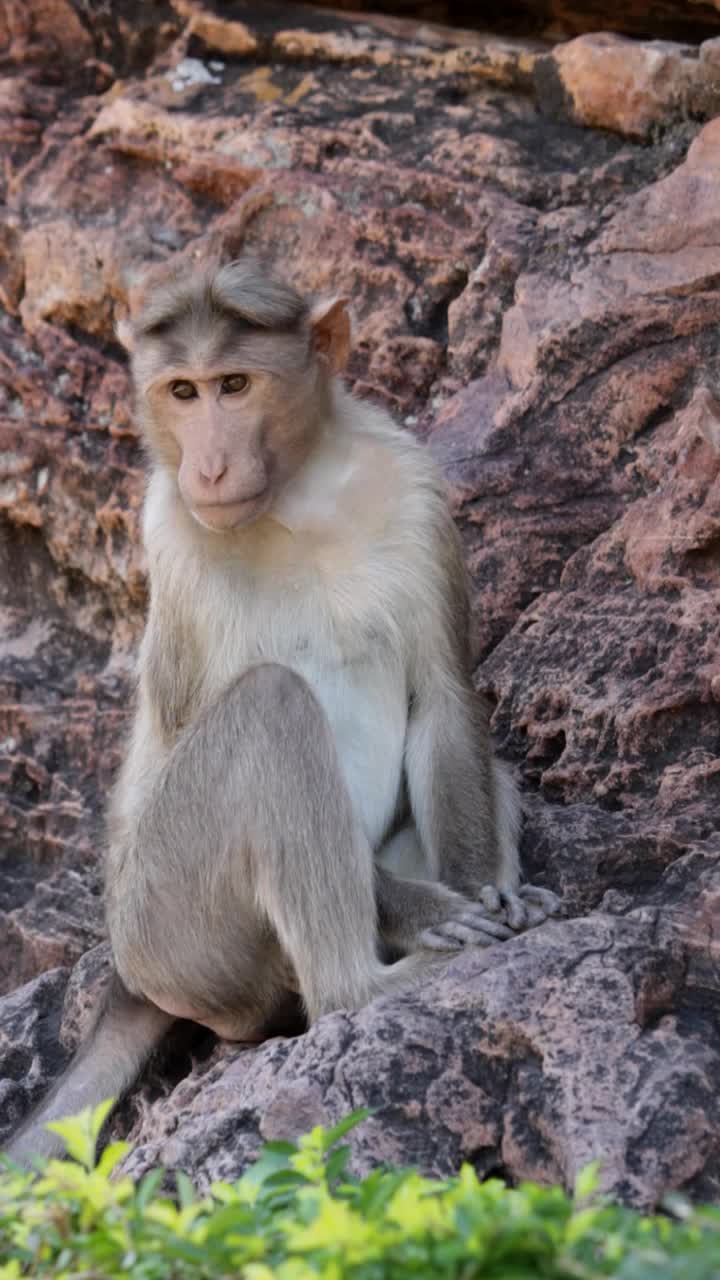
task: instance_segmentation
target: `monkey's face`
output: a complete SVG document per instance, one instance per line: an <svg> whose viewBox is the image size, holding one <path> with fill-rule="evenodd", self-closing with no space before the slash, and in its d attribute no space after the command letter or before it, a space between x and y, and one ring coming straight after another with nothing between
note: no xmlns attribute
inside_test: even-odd
<svg viewBox="0 0 720 1280"><path fill-rule="evenodd" d="M182 362L166 365L145 392L144 427L152 445L176 470L180 496L194 518L205 527L218 533L236 529L264 515L305 461L323 424L328 379L304 340L295 335L252 336L223 353L221 360L211 364Z"/></svg>
<svg viewBox="0 0 720 1280"><path fill-rule="evenodd" d="M349 348L350 328L344 297L310 306L301 296L250 261L239 260L221 267L211 261L186 279L177 265L164 284L149 278L130 298L130 319L119 324L118 335L130 351L141 427L155 457L176 472L180 496L193 517L207 528L220 533L239 528L267 512L306 461L327 420L330 379L344 367Z"/></svg>

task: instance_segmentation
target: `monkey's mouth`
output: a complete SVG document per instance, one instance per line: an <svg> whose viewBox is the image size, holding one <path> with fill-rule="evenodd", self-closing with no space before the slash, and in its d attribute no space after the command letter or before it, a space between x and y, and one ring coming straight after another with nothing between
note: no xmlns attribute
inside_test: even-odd
<svg viewBox="0 0 720 1280"><path fill-rule="evenodd" d="M269 487L265 486L262 490L242 498L204 505L196 504L190 507L191 515L203 527L213 532L224 532L239 528L255 519L265 511L269 501Z"/></svg>

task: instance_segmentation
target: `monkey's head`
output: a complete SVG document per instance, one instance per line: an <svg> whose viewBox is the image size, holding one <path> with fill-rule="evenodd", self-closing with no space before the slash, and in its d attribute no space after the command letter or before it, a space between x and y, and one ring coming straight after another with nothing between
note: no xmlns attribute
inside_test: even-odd
<svg viewBox="0 0 720 1280"><path fill-rule="evenodd" d="M237 529L265 513L306 460L326 421L331 378L343 368L349 351L350 325L343 297L312 306L301 295L250 260L239 260L222 265L210 265L154 284L151 277L131 292L129 319L118 326L118 336L130 352L140 426L155 460L175 471L180 495L192 516L204 526L219 533Z"/></svg>

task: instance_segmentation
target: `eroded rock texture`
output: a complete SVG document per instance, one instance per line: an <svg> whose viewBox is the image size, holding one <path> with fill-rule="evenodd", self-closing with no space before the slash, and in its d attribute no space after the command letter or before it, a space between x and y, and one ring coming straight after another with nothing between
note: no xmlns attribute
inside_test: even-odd
<svg viewBox="0 0 720 1280"><path fill-rule="evenodd" d="M359 393L382 400L427 443L446 473L473 580L479 685L493 696L500 751L517 765L528 807L523 856L530 874L563 894L566 917L512 943L455 959L427 990L324 1019L304 1037L247 1049L180 1032L114 1120L138 1145L129 1167L182 1166L200 1181L237 1175L264 1137L290 1136L367 1103L376 1113L352 1138L356 1168L390 1158L446 1174L467 1158L482 1171L568 1182L592 1156L603 1159L606 1186L633 1203L652 1204L672 1186L713 1197L720 1173L718 989L720 701L720 153L715 44L660 46L583 33L566 45L445 30L402 19L344 17L289 4L200 6L186 0L92 6L65 0L7 3L0 17L0 198L0 506L2 525L0 805L0 1136L11 1129L83 1033L107 971L99 894L100 816L128 718L132 652L141 628L146 593L137 531L144 476L121 353L112 336L132 264L202 253L210 241L261 250L308 290L351 293L358 336L349 377Z"/></svg>

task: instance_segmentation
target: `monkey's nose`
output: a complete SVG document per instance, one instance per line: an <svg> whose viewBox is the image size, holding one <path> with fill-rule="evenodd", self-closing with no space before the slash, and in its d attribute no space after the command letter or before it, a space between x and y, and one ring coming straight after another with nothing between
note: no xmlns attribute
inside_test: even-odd
<svg viewBox="0 0 720 1280"><path fill-rule="evenodd" d="M205 459L200 465L200 475L202 480L210 484L217 484L227 472L227 461L221 456Z"/></svg>

